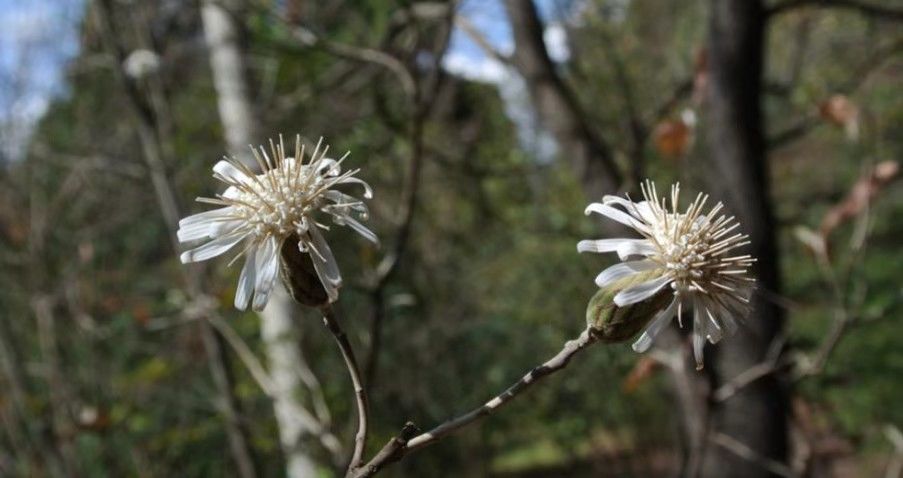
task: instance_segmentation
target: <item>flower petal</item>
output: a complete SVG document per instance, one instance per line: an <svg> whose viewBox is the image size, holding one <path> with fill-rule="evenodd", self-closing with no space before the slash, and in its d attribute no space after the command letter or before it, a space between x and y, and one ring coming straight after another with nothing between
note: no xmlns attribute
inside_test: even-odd
<svg viewBox="0 0 903 478"><path fill-rule="evenodd" d="M675 297L668 306L657 314L639 338L632 345L633 350L640 353L646 352L652 344L654 339L671 320L676 312L678 301Z"/></svg>
<svg viewBox="0 0 903 478"><path fill-rule="evenodd" d="M213 166L213 171L218 174L237 183L246 184L254 180L233 165L228 161L224 160L220 160Z"/></svg>
<svg viewBox="0 0 903 478"><path fill-rule="evenodd" d="M348 225L366 239L376 245L379 245L379 240L377 236L370 230L358 221L355 219L347 215L345 215L342 219L344 223Z"/></svg>
<svg viewBox="0 0 903 478"><path fill-rule="evenodd" d="M233 247L245 237L245 233L241 232L234 232L214 239L194 249L183 252L180 257L182 263L198 262L203 261L222 254L226 252Z"/></svg>
<svg viewBox="0 0 903 478"><path fill-rule="evenodd" d="M671 282L671 278L667 276L663 276L623 290L614 297L614 301L617 306L621 307L642 301L651 297L657 293L666 285Z"/></svg>
<svg viewBox="0 0 903 478"><path fill-rule="evenodd" d="M369 184L362 180L358 178L354 177L348 177L337 182L337 184L358 184L362 186L364 190L364 198L369 199L373 198L373 193L372 189Z"/></svg>
<svg viewBox="0 0 903 478"><path fill-rule="evenodd" d="M279 265L278 250L280 245L276 239L271 237L265 240L257 249L255 260L255 280L254 296L252 306L254 310L259 311L263 310L274 287Z"/></svg>
<svg viewBox="0 0 903 478"><path fill-rule="evenodd" d="M723 331L717 320L713 315L710 309L706 309L706 338L713 344L718 343L723 337Z"/></svg>
<svg viewBox="0 0 903 478"><path fill-rule="evenodd" d="M591 203L585 210L585 214L588 215L594 212L605 216L613 220L642 232L647 232L649 231L648 227L628 214L605 204L599 203Z"/></svg>
<svg viewBox="0 0 903 478"><path fill-rule="evenodd" d="M616 281L639 272L653 269L657 267L657 264L651 261L642 260L644 261L631 261L616 264L605 269L595 278L595 282L598 287L604 287L609 284Z"/></svg>
<svg viewBox="0 0 903 478"><path fill-rule="evenodd" d="M340 272L336 261L328 245L317 227L311 227L308 234L310 238L312 249L310 254L314 267L329 298L330 302L337 300L338 296L338 289L342 283Z"/></svg>
<svg viewBox="0 0 903 478"><path fill-rule="evenodd" d="M252 248L246 252L246 258L239 278L234 301L234 306L240 310L246 310L252 297L256 282L256 275L257 271L256 260L256 248Z"/></svg>
<svg viewBox="0 0 903 478"><path fill-rule="evenodd" d="M369 213L367 206L361 201L354 197L336 190L328 190L324 192L324 197L338 205L340 204L342 208L349 209L363 216L367 216ZM330 207L337 208L340 206L330 205Z"/></svg>
<svg viewBox="0 0 903 478"><path fill-rule="evenodd" d="M177 235L179 242L189 242L222 234L214 234L214 232L221 230L221 224L233 217L233 208L231 206L207 211L189 216L180 220Z"/></svg>

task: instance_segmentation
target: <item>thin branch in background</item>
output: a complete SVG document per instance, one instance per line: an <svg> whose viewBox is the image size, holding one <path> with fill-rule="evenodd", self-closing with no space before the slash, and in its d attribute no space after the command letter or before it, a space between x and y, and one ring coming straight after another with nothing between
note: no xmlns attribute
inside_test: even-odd
<svg viewBox="0 0 903 478"><path fill-rule="evenodd" d="M861 64L850 70L856 72L844 83L829 91L849 96L859 90L873 74L879 70L892 58L896 57L903 49L903 38L899 38L885 46L877 49ZM818 111L810 111L792 125L774 134L768 141L768 148L773 150L783 147L804 136L816 127L825 123Z"/></svg>
<svg viewBox="0 0 903 478"><path fill-rule="evenodd" d="M298 24L283 16L278 16L279 20L285 24L289 30L292 37L301 44L307 47L322 49L327 52L341 58L378 65L386 69L395 75L406 94L413 95L415 88L415 81L403 62L390 54L376 49L349 45L326 39L317 34L309 28Z"/></svg>
<svg viewBox="0 0 903 478"><path fill-rule="evenodd" d="M533 2L520 0L506 0L504 3L513 32L515 47L512 61L525 82L535 109L543 125L554 137L561 151L561 156L566 159L580 180L586 197L595 198L617 191L623 184L621 172L614 160L614 155L607 141L598 133L578 102L575 93L562 79L550 57L543 39L544 27Z"/></svg>
<svg viewBox="0 0 903 478"><path fill-rule="evenodd" d="M790 467L782 463L764 456L760 454L742 442L723 433L715 433L710 437L711 441L754 465L758 466L771 473L787 478L796 478L797 476Z"/></svg>
<svg viewBox="0 0 903 478"><path fill-rule="evenodd" d="M176 232L180 215L174 191L165 170L162 151L168 150L159 143L157 114L141 92L139 86L124 73L123 66L126 56L113 17L112 0L96 0L95 5L97 23L108 49L112 51L117 61L113 69L116 77L127 96L138 131L143 153L152 181L153 187L167 230L173 253L178 256L180 249ZM206 320L199 321L202 339L208 359L208 364L219 394L219 405L226 424L226 430L233 458L238 468L237 473L244 478L253 478L257 476L254 453L249 444L248 432L239 417L239 402L234 393L231 375L222 346L222 338L217 335ZM200 278L196 269L181 269L187 293L194 300L201 295Z"/></svg>
<svg viewBox="0 0 903 478"><path fill-rule="evenodd" d="M746 387L758 380L775 373L780 372L793 365L794 361L788 357L783 355L784 348L787 340L787 335L783 333L775 337L763 361L750 367L716 389L712 395L712 400L716 402L723 402L729 399Z"/></svg>
<svg viewBox="0 0 903 478"><path fill-rule="evenodd" d="M512 62L510 55L504 54L494 47L477 27L465 15L457 14L454 17L454 25L461 29L467 36L489 56L504 65L511 66Z"/></svg>
<svg viewBox="0 0 903 478"><path fill-rule="evenodd" d="M803 7L832 8L853 10L858 12L863 15L869 16L884 20L897 21L903 21L903 10L890 7L878 4L855 0L786 0L771 7L766 13L770 16L782 14Z"/></svg>
<svg viewBox="0 0 903 478"><path fill-rule="evenodd" d="M53 311L54 303L51 297L44 295L36 295L32 301L33 312L37 320L39 345L47 371L47 380L49 387L50 419L53 434L63 467L67 476L80 476L81 472L74 443L71 438L75 424L71 421L71 411L69 407L73 402L69 385L64 379L58 347L56 328L56 318Z"/></svg>
<svg viewBox="0 0 903 478"><path fill-rule="evenodd" d="M601 34L601 42L605 49L606 56L614 73L615 81L620 91L627 117L627 128L630 139L628 150L628 156L630 160L630 168L631 188L638 188L642 181L646 179L644 151L649 129L648 125L643 122L639 115L633 87L634 81L629 75L625 62L614 45L614 41L606 31Z"/></svg>
<svg viewBox="0 0 903 478"><path fill-rule="evenodd" d="M370 461L358 468L352 476L354 478L366 478L374 475L390 463L397 461L410 452L429 446L479 420L493 414L543 378L565 368L574 356L595 342L599 339L590 329L585 329L578 338L567 342L559 353L544 363L532 369L514 384L479 407L443 423L428 431L414 436L416 428L412 423L406 424L399 436L391 438Z"/></svg>
<svg viewBox="0 0 903 478"><path fill-rule="evenodd" d="M372 387L378 372L379 362L382 340L382 328L385 315L385 296L388 283L397 270L408 247L419 196L421 177L425 153L425 135L426 123L434 105L437 94L441 84L442 71L441 66L449 45L453 19L450 9L443 25L443 31L435 48L431 73L433 78L425 78L422 86L415 75L417 70L412 70L411 76L415 79L413 95L410 97L413 113L411 117L410 136L410 157L404 183L400 209L397 214L400 219L395 235L393 247L376 267L371 293L370 347L365 362L365 383L367 387Z"/></svg>

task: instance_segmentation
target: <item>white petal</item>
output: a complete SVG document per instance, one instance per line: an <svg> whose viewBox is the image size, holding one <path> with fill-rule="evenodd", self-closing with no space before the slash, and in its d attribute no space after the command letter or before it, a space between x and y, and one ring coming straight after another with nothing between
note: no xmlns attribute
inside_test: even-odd
<svg viewBox="0 0 903 478"><path fill-rule="evenodd" d="M341 171L340 167L334 159L322 157L316 164L316 173L319 175L330 177L338 176Z"/></svg>
<svg viewBox="0 0 903 478"><path fill-rule="evenodd" d="M647 224L655 223L658 219L654 213L652 207L648 201L633 202L627 199L617 196L607 195L603 197L603 204L616 204L622 206L633 217Z"/></svg>
<svg viewBox="0 0 903 478"><path fill-rule="evenodd" d="M716 318L712 315L711 310L707 309L706 312L707 319L706 326L706 336L711 343L714 344L718 342L722 339L723 335L723 331Z"/></svg>
<svg viewBox="0 0 903 478"><path fill-rule="evenodd" d="M223 198L233 199L237 199L239 198L241 194L239 190L234 186L229 186L222 194Z"/></svg>
<svg viewBox="0 0 903 478"><path fill-rule="evenodd" d="M245 184L249 183L253 181L249 176L234 166L229 162L225 160L220 160L213 166L213 171L235 182Z"/></svg>
<svg viewBox="0 0 903 478"><path fill-rule="evenodd" d="M636 239L624 239L618 238L616 239L584 240L580 241L577 246L578 252L585 252L602 253L615 251L623 244L630 241L636 241Z"/></svg>
<svg viewBox="0 0 903 478"><path fill-rule="evenodd" d="M177 234L179 242L188 242L214 236L213 232L217 231L221 223L228 220L233 217L233 209L231 206L218 209L211 210L189 216L180 220Z"/></svg>
<svg viewBox="0 0 903 478"><path fill-rule="evenodd" d="M635 204L635 213L639 215L645 222L651 224L657 222L659 219L653 211L652 207L648 201L642 201Z"/></svg>
<svg viewBox="0 0 903 478"><path fill-rule="evenodd" d="M585 209L585 214L589 215L589 214L594 212L605 216L620 223L633 228L644 233L648 231L648 227L626 213L605 204L599 203L592 203Z"/></svg>
<svg viewBox="0 0 903 478"><path fill-rule="evenodd" d="M678 300L675 297L666 308L658 313L639 338L639 339L632 344L632 349L637 352L642 353L648 350L652 344L654 339L670 321L676 312Z"/></svg>
<svg viewBox="0 0 903 478"><path fill-rule="evenodd" d="M336 261L328 245L317 227L312 227L309 231L309 236L311 240L311 245L314 250L309 251L311 258L316 271L331 302L335 301L338 297L338 289L341 285L342 281L339 269Z"/></svg>
<svg viewBox="0 0 903 478"><path fill-rule="evenodd" d="M350 209L362 215L366 216L369 212L367 206L361 201L354 197L336 190L327 190L324 194L325 198L337 204L354 204L350 206L342 206Z"/></svg>
<svg viewBox="0 0 903 478"><path fill-rule="evenodd" d="M609 267L604 270L596 277L595 282L598 287L604 287L608 284L639 272L653 269L657 267L655 262L645 261L634 261L619 263Z"/></svg>
<svg viewBox="0 0 903 478"><path fill-rule="evenodd" d="M663 287L671 281L671 277L663 276L638 285L627 288L618 293L614 298L615 304L621 307L642 301L653 296Z"/></svg>
<svg viewBox="0 0 903 478"><path fill-rule="evenodd" d="M358 221L348 215L344 215L342 219L345 223L365 238L374 244L379 245L379 240L377 236L370 230Z"/></svg>
<svg viewBox="0 0 903 478"><path fill-rule="evenodd" d="M617 248L617 252L620 259L625 260L633 256L649 256L656 253L657 249L649 240L630 240L629 242L625 242Z"/></svg>
<svg viewBox="0 0 903 478"><path fill-rule="evenodd" d="M358 184L362 186L364 190L364 198L369 199L373 197L373 193L372 189L369 184L362 180L358 178L354 177L349 177L337 182L337 184L347 184L351 183Z"/></svg>
<svg viewBox="0 0 903 478"><path fill-rule="evenodd" d="M256 261L256 249L252 248L246 252L246 257L239 279L236 291L234 302L235 307L240 310L246 310L252 297L256 281L256 274L257 270Z"/></svg>
<svg viewBox="0 0 903 478"><path fill-rule="evenodd" d="M180 259L182 263L186 263L203 261L222 254L226 252L233 247L245 237L245 233L238 233L235 232L219 237L196 248L182 253Z"/></svg>
<svg viewBox="0 0 903 478"><path fill-rule="evenodd" d="M279 265L278 249L280 245L275 238L269 238L258 247L255 260L256 269L255 274L255 280L254 296L252 306L254 310L259 311L263 310L274 287Z"/></svg>

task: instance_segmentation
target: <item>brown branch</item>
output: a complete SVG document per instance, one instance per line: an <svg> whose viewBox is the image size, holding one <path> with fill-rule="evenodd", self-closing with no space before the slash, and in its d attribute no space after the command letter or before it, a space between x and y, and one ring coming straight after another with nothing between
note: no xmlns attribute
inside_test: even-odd
<svg viewBox="0 0 903 478"><path fill-rule="evenodd" d="M604 138L597 133L588 117L581 108L574 93L559 75L549 55L543 40L543 27L534 4L529 0L506 0L505 4L516 45L512 59L515 66L525 81L533 103L543 126L551 132L562 152L561 156L567 160L581 182L586 196L595 199L618 190L622 182L622 176L615 163L611 148Z"/></svg>
<svg viewBox="0 0 903 478"><path fill-rule="evenodd" d="M574 356L599 339L590 329L586 329L577 338L567 342L559 353L547 361L531 370L502 393L497 395L479 407L443 423L427 432L414 436L416 428L410 423L406 424L398 438L394 437L368 462L354 471L353 478L366 478L374 475L388 464L398 460L410 452L429 446L475 422L496 412L527 389L545 377L565 368Z"/></svg>
<svg viewBox="0 0 903 478"><path fill-rule="evenodd" d="M856 92L874 72L878 70L891 58L903 51L903 39L898 39L872 53L861 65L850 70L856 73L844 83L833 90L834 93L850 95ZM809 112L793 125L769 138L768 143L768 149L776 149L784 146L802 137L818 126L824 123L816 112Z"/></svg>
<svg viewBox="0 0 903 478"><path fill-rule="evenodd" d="M406 94L412 95L415 89L415 80L401 60L386 52L372 48L349 45L333 41L322 37L309 28L299 24L286 16L277 16L289 29L290 35L304 47L319 48L326 52L338 57L355 61L373 64L383 67L395 75Z"/></svg>
<svg viewBox="0 0 903 478"><path fill-rule="evenodd" d="M852 0L788 0L781 3L776 4L766 11L769 16L773 16L788 12L801 7L811 6L819 8L833 8L854 10L864 15L895 21L903 21L903 10L876 4Z"/></svg>
<svg viewBox="0 0 903 478"><path fill-rule="evenodd" d="M630 188L637 188L645 178L645 168L644 147L648 137L649 127L641 118L637 108L633 85L634 81L629 75L624 59L615 46L613 40L608 33L603 31L601 35L601 41L614 74L615 82L618 86L623 100L630 141L628 148L628 156L630 160L631 181Z"/></svg>
<svg viewBox="0 0 903 478"><path fill-rule="evenodd" d="M394 275L409 244L413 221L419 197L422 167L425 154L425 124L435 103L435 99L441 83L441 64L449 44L453 19L449 9L446 22L433 58L433 64L429 71L436 75L423 80L423 87L416 77L412 94L413 112L411 119L410 136L411 151L407 174L405 178L401 207L398 214L401 220L395 235L395 241L390 253L385 256L377 266L371 292L372 306L370 337L371 341L365 364L366 387L372 387L377 373L382 340L382 325L385 313L385 289L390 279Z"/></svg>
<svg viewBox="0 0 903 478"><path fill-rule="evenodd" d="M166 149L161 143L157 114L153 106L145 97L138 85L124 73L123 64L126 57L125 49L120 42L116 24L113 18L112 0L97 0L95 4L98 23L105 45L114 55L117 61L112 71L128 98L127 104L132 111L142 148L143 158L150 174L155 195L165 223L173 252L178 256L180 248L176 233L180 214L175 194L166 172L163 156ZM233 391L233 380L224 351L223 340L207 321L199 321L201 334L211 374L220 397L221 408L233 458L238 468L237 474L245 478L253 478L257 476L253 451L249 444L248 433L239 416L239 402ZM200 276L197 269L189 270L182 268L182 275L187 292L193 300L201 296Z"/></svg>
<svg viewBox="0 0 903 478"><path fill-rule="evenodd" d="M650 122L648 123L653 124L658 123L671 113L678 104L692 94L694 85L692 78L688 78L675 85L671 95L655 110Z"/></svg>
<svg viewBox="0 0 903 478"><path fill-rule="evenodd" d="M761 454L744 443L730 436L723 433L715 433L711 438L712 442L718 445L752 464L756 465L773 474L788 478L793 478L797 476L790 467L780 462L767 457Z"/></svg>
<svg viewBox="0 0 903 478"><path fill-rule="evenodd" d="M358 428L355 438L355 444L348 470L346 475L351 476L361 465L368 432L368 412L367 397L360 371L351 344L339 323L333 309L329 304L320 308L324 324L334 337L339 347L354 388L358 417Z"/></svg>
<svg viewBox="0 0 903 478"><path fill-rule="evenodd" d="M464 15L458 14L454 16L454 24L459 28L479 47L489 56L505 65L511 65L511 57L501 52L493 46L472 22Z"/></svg>

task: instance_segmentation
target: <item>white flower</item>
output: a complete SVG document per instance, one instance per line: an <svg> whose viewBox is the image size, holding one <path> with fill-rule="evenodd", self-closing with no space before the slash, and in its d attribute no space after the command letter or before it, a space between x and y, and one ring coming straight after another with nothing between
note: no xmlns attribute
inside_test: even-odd
<svg viewBox="0 0 903 478"><path fill-rule="evenodd" d="M213 168L213 177L229 185L216 199L198 197L197 201L225 207L189 216L179 222L178 238L180 242L203 240L207 242L182 254L180 258L183 263L203 261L225 253L242 242L242 250L233 260L245 255L245 261L239 279L234 303L236 308L245 310L250 303L256 311L263 309L275 284L280 262L279 257L284 241L292 236L298 238L297 248L308 254L331 302L336 300L342 281L337 263L321 231L330 229L316 219L318 215L330 215L334 224L349 226L372 243L378 243L377 236L354 218L367 219L368 210L361 200L331 188L338 185L354 183L363 186L365 199L372 198L372 190L366 183L354 176L359 170L341 172L340 165L348 153L337 161L326 157L328 146L321 149L322 138L318 143L308 163L304 164L304 148L297 136L294 155L287 158L281 136L278 146L270 140L270 156L263 147L252 152L263 174L255 174L246 166L234 159L221 160Z"/></svg>
<svg viewBox="0 0 903 478"><path fill-rule="evenodd" d="M585 240L578 243L578 252L617 252L622 262L605 269L596 278L596 285L603 287L637 273L651 273L651 279L620 291L614 298L615 305L622 307L649 299L669 285L674 294L670 304L656 315L632 348L639 353L648 350L654 338L676 314L682 326L684 309L693 310L693 346L697 367L701 368L703 347L706 339L713 343L718 342L726 332L731 334L737 327L737 322L747 315L754 280L748 274L748 268L756 260L749 255L736 254L735 249L749 244L748 236L736 231L739 225L733 216L718 214L724 206L719 202L706 215L702 212L709 196L700 193L683 213L678 212L679 185L672 186L670 210L666 198L658 198L654 183L647 181L642 188L644 201L636 202L613 196L605 196L602 203L591 203L586 210L586 215L595 212L632 228L642 235L641 239L615 239Z"/></svg>

